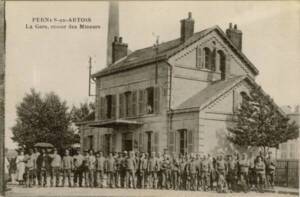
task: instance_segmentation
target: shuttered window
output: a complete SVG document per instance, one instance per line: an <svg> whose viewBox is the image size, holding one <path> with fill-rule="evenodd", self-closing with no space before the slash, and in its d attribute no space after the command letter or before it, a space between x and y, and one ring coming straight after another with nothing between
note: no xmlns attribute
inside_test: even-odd
<svg viewBox="0 0 300 197"><path fill-rule="evenodd" d="M119 116L120 118L124 118L124 112L125 114L124 109L124 94L119 94Z"/></svg>
<svg viewBox="0 0 300 197"><path fill-rule="evenodd" d="M160 103L160 87L155 87L154 90L154 113L159 113Z"/></svg>
<svg viewBox="0 0 300 197"><path fill-rule="evenodd" d="M116 95L112 95L111 98L111 118L114 119L116 118Z"/></svg>
<svg viewBox="0 0 300 197"><path fill-rule="evenodd" d="M134 118L137 114L137 91L133 91L132 94L132 110L131 108L132 112L131 114Z"/></svg>

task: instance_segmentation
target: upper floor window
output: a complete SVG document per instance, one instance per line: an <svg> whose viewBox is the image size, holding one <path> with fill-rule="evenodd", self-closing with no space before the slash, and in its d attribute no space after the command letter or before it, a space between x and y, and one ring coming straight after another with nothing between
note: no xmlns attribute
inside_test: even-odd
<svg viewBox="0 0 300 197"><path fill-rule="evenodd" d="M210 69L211 57L211 50L209 48L205 47L204 50L204 66L206 69Z"/></svg>
<svg viewBox="0 0 300 197"><path fill-rule="evenodd" d="M226 57L223 51L219 50L218 51L217 53L218 57L218 63L217 61L221 74L221 78L222 80L226 78Z"/></svg>
<svg viewBox="0 0 300 197"><path fill-rule="evenodd" d="M147 94L146 103L146 110L147 114L149 114L153 113L154 103L154 87L150 87L146 89L146 96Z"/></svg>
<svg viewBox="0 0 300 197"><path fill-rule="evenodd" d="M100 118L103 119L108 119L115 118L116 116L116 95L106 95L105 97L101 97L100 102Z"/></svg>

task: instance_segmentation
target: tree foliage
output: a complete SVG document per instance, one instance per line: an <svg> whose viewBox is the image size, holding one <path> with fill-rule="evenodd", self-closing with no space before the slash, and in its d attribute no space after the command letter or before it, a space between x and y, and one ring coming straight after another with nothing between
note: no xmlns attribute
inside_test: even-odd
<svg viewBox="0 0 300 197"><path fill-rule="evenodd" d="M83 102L85 103L80 103L79 107L73 106L71 112L71 118L73 122L86 121L93 120L95 119L94 115L95 107L94 103L93 103Z"/></svg>
<svg viewBox="0 0 300 197"><path fill-rule="evenodd" d="M278 147L279 144L298 137L299 135L298 127L296 126L295 122L291 122L287 116L281 112L268 95L264 94L260 87L255 87L250 93L249 95L243 95L243 100L240 107L235 115L236 124L232 127L228 128L229 132L228 139L235 144L241 146L256 147L260 147L264 149L271 147Z"/></svg>
<svg viewBox="0 0 300 197"><path fill-rule="evenodd" d="M22 101L17 107L17 115L16 124L12 127L13 135L12 139L19 144L19 146L26 148L32 148L36 142L47 142L52 144L59 149L65 148L69 146L77 141L75 136L74 131L70 126L71 122L71 118L66 102L61 100L58 95L52 92L47 93L43 98L40 93L35 91L34 89L31 89L30 93L25 95Z"/></svg>

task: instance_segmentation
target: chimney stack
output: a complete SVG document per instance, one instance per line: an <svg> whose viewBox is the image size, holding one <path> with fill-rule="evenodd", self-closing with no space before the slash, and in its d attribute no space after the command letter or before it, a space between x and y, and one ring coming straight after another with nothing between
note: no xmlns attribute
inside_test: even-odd
<svg viewBox="0 0 300 197"><path fill-rule="evenodd" d="M188 13L188 17L187 19L183 19L179 22L181 22L181 41L184 42L194 34L194 19L192 17L192 13L190 12Z"/></svg>
<svg viewBox="0 0 300 197"><path fill-rule="evenodd" d="M114 39L114 40L112 44L112 63L113 63L126 56L127 56L128 48L128 44L124 43L123 44L123 40L122 37L115 36Z"/></svg>
<svg viewBox="0 0 300 197"><path fill-rule="evenodd" d="M232 25L232 23L229 23L229 27L226 31L226 34L227 36L236 47L240 50L242 50L242 31L238 29L236 23L233 28Z"/></svg>

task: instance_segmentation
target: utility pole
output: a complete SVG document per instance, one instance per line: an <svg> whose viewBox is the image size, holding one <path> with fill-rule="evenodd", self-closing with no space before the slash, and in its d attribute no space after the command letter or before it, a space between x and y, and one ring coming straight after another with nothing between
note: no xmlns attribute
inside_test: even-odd
<svg viewBox="0 0 300 197"><path fill-rule="evenodd" d="M6 184L5 181L5 172L4 168L5 162L5 124L4 126L5 120L5 107L4 103L5 93L5 45L5 2L4 0L0 0L0 196L4 196Z"/></svg>
<svg viewBox="0 0 300 197"><path fill-rule="evenodd" d="M155 84L157 84L158 80L158 54L159 50L158 52L159 48L158 49L159 45L159 36L156 36L156 43L154 44L155 54L155 65L156 63L155 68Z"/></svg>

